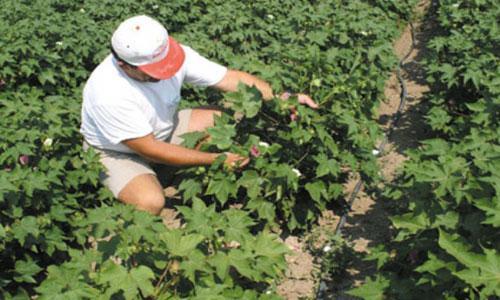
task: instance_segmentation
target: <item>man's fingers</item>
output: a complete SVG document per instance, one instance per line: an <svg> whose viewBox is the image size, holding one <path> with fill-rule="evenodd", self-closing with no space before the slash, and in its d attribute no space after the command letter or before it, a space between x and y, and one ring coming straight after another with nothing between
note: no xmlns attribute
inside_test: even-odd
<svg viewBox="0 0 500 300"><path fill-rule="evenodd" d="M250 162L250 158L248 157L241 156L233 153L227 152L225 153L227 157L225 163L230 169L235 168L242 168L247 165Z"/></svg>
<svg viewBox="0 0 500 300"><path fill-rule="evenodd" d="M320 106L309 96L304 94L298 94L297 97L298 97L298 101L300 104L304 104L314 109L316 109Z"/></svg>
<svg viewBox="0 0 500 300"><path fill-rule="evenodd" d="M243 168L244 167L250 162L250 158L246 157L241 160L239 160L235 162L237 167L239 168Z"/></svg>
<svg viewBox="0 0 500 300"><path fill-rule="evenodd" d="M306 104L310 107L314 109L320 108L319 107L319 106L316 102L311 99L310 99L306 101Z"/></svg>

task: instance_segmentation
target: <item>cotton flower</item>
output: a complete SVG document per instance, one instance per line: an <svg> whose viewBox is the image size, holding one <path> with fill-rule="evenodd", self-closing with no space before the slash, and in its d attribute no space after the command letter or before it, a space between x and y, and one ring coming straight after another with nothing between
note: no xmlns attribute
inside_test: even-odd
<svg viewBox="0 0 500 300"><path fill-rule="evenodd" d="M259 142L259 146L266 148L268 148L270 145L268 143L264 142L260 141L262 142Z"/></svg>
<svg viewBox="0 0 500 300"><path fill-rule="evenodd" d="M57 41L56 44L58 46L62 46L63 44L63 42L61 41Z"/></svg>
<svg viewBox="0 0 500 300"><path fill-rule="evenodd" d="M85 9L83 8L81 8L80 11L81 13L85 13Z"/></svg>
<svg viewBox="0 0 500 300"><path fill-rule="evenodd" d="M380 154L380 151L376 149L373 149L372 152L373 155L376 156Z"/></svg>
<svg viewBox="0 0 500 300"><path fill-rule="evenodd" d="M457 8L461 5L459 3L456 3L451 5L453 8Z"/></svg>
<svg viewBox="0 0 500 300"><path fill-rule="evenodd" d="M159 6L157 5L153 5L152 8L155 9L155 10L159 8Z"/></svg>
<svg viewBox="0 0 500 300"><path fill-rule="evenodd" d="M53 139L51 138L46 138L43 143L43 146L48 148L52 146L53 143Z"/></svg>
<svg viewBox="0 0 500 300"><path fill-rule="evenodd" d="M302 174L298 169L294 168L292 170L297 176L298 177L302 176Z"/></svg>
<svg viewBox="0 0 500 300"><path fill-rule="evenodd" d="M323 248L323 252L327 253L328 252L332 249L331 246L328 245Z"/></svg>
<svg viewBox="0 0 500 300"><path fill-rule="evenodd" d="M368 32L364 31L360 31L360 34L364 36L367 36L368 34Z"/></svg>
<svg viewBox="0 0 500 300"><path fill-rule="evenodd" d="M274 15L270 14L268 14L267 17L268 19L273 20L275 18Z"/></svg>
<svg viewBox="0 0 500 300"><path fill-rule="evenodd" d="M25 164L26 166L29 162L29 156L27 155L21 155L19 158L19 163L24 166Z"/></svg>
<svg viewBox="0 0 500 300"><path fill-rule="evenodd" d="M259 149L254 145L253 145L250 150L250 154L254 157L259 157L261 153Z"/></svg>

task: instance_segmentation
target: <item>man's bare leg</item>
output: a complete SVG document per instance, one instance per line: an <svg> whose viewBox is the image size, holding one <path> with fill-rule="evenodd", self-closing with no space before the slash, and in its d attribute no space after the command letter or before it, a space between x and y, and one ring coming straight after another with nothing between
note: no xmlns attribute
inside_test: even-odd
<svg viewBox="0 0 500 300"><path fill-rule="evenodd" d="M204 109L201 108L197 109L192 109L191 116L188 127L188 132L197 131L204 131L208 128L214 126L214 115L221 116L221 111L214 109Z"/></svg>
<svg viewBox="0 0 500 300"><path fill-rule="evenodd" d="M165 204L165 200L162 188L156 176L149 174L143 174L135 177L130 181L126 185L119 193L118 198L122 202L136 206L138 209L147 211L155 215L159 215Z"/></svg>

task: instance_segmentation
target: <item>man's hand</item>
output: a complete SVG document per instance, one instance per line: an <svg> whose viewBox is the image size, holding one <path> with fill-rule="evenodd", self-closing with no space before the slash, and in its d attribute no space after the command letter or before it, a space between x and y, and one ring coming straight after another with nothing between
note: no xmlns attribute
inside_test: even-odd
<svg viewBox="0 0 500 300"><path fill-rule="evenodd" d="M244 157L234 153L226 152L227 153L223 153L226 155L225 164L228 168L232 169L236 167L237 168L242 168L246 166L249 162L251 160L247 157Z"/></svg>

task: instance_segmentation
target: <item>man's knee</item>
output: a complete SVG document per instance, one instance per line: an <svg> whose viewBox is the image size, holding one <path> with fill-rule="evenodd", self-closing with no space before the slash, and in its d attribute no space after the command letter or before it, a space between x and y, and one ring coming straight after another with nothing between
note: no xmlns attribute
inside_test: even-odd
<svg viewBox="0 0 500 300"><path fill-rule="evenodd" d="M152 194L150 195L143 195L141 200L139 204L137 206L138 209L145 210L155 215L159 215L162 209L164 208L165 204L165 199L163 195L161 194Z"/></svg>
<svg viewBox="0 0 500 300"><path fill-rule="evenodd" d="M162 193L143 193L140 195L128 195L127 197L119 196L119 200L125 203L134 205L138 209L147 211L155 215L159 215L161 211L165 205L165 199Z"/></svg>
<svg viewBox="0 0 500 300"><path fill-rule="evenodd" d="M153 214L158 215L165 204L165 200L161 186L155 176L149 174L145 174L136 177L124 187L118 196L119 200L125 203L134 205L139 209L147 211Z"/></svg>

